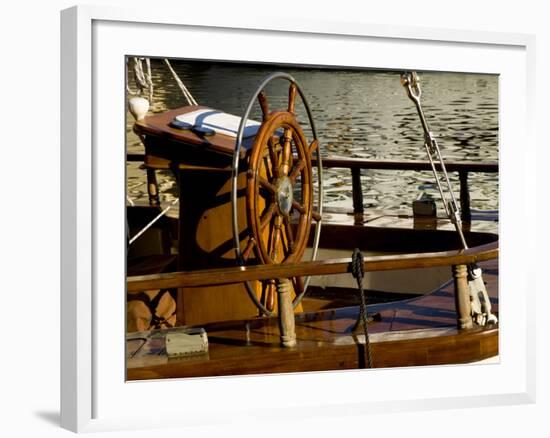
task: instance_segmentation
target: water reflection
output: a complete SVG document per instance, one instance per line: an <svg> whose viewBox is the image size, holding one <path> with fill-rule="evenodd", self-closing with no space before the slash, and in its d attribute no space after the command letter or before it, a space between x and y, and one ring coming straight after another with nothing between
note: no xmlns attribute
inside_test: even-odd
<svg viewBox="0 0 550 438"><path fill-rule="evenodd" d="M424 160L423 136L419 120L413 105L406 96L396 72L284 68L261 65L248 65L179 61L171 61L174 69L200 104L238 115L243 113L250 96L264 77L276 70L288 72L299 81L310 103L321 142L323 155L377 159ZM480 161L498 161L498 76L490 75L433 72L420 74L423 93L422 102L430 125L439 142L444 158L451 160ZM362 174L365 206L410 213L411 202L423 190L439 198L430 172L365 170ZM153 83L155 88L151 111L155 113L186 105L182 93L161 60L152 60ZM472 208L485 209L498 209L498 176L494 174L470 174ZM351 175L341 168L325 171L325 205L351 207ZM134 199L146 199L145 173L134 163L128 165L128 194ZM267 86L270 108L286 108L288 96L288 82L276 81ZM169 172L160 173L159 184L166 200L175 195L175 186ZM130 152L143 152L140 141L132 132L132 117L128 116L128 148ZM299 119L307 126L307 116L299 99L296 108ZM252 117L261 120L259 106L254 109ZM458 192L458 177L453 174L451 180Z"/></svg>

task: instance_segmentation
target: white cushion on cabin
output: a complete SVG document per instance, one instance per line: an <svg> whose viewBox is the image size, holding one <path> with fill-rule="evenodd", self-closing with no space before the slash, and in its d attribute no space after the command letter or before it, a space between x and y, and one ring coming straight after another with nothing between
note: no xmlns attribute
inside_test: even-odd
<svg viewBox="0 0 550 438"><path fill-rule="evenodd" d="M193 125L212 129L217 133L233 137L236 137L241 120L241 117L211 109L201 109L195 111L177 116L175 120ZM243 135L243 138L255 136L261 123L249 119L246 124Z"/></svg>

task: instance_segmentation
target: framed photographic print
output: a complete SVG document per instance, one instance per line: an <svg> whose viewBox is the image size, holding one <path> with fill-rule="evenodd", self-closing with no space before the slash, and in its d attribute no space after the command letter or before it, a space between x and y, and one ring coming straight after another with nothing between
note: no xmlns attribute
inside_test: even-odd
<svg viewBox="0 0 550 438"><path fill-rule="evenodd" d="M526 175L528 151L533 150L526 121L533 101L527 85L534 60L530 36L366 25L286 21L246 16L227 22L220 16L198 17L75 6L62 14L62 426L76 431L200 424L213 417L222 422L276 411L283 415L339 415L351 407L364 412L442 406L454 407L529 402L534 380L528 286L519 279L528 277L529 267L519 255L528 249L528 241L512 231L524 221L520 205L532 182ZM142 402L161 392L164 403L157 405ZM266 397L259 406L253 399L259 387Z"/></svg>

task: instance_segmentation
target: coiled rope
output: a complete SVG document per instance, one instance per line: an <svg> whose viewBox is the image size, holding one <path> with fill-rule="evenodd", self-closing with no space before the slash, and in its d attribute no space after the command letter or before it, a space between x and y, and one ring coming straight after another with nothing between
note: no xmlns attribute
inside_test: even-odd
<svg viewBox="0 0 550 438"><path fill-rule="evenodd" d="M360 322L362 323L365 339L365 347L364 351L365 357L365 363L367 368L372 368L372 355L369 338L368 329L368 320L365 293L363 288L364 266L364 259L361 251L356 247L353 252L351 266L352 275L356 279L361 301L359 312L358 319L353 328L354 331L358 326Z"/></svg>

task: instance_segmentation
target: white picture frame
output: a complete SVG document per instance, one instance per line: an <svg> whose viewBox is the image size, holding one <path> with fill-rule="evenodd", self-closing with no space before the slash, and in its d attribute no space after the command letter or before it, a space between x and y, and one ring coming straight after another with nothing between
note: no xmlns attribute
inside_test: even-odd
<svg viewBox="0 0 550 438"><path fill-rule="evenodd" d="M144 12L104 7L79 6L62 11L61 51L62 55L61 264L62 319L61 324L61 426L76 432L192 425L206 423L215 417L218 424L263 415L273 409L292 420L298 407L302 416L322 416L354 413L528 403L534 401L534 309L527 305L535 290L520 279L533 278L530 266L516 255L534 243L534 228L518 239L512 230L521 220L521 203L529 202L536 177L527 171L526 156L536 150L529 121L533 116L534 90L528 86L534 74L534 37L529 35L454 30L291 19L279 19L243 14L230 20L214 13L204 16L153 9ZM500 74L501 261L501 317L500 364L487 366L478 365L350 372L339 372L138 382L124 383L124 264L124 230L123 225L124 187L121 183L124 172L124 88L124 54L186 58L238 60L387 68L481 72ZM146 413L135 404L141 394L161 391L166 401L161 407L148 404ZM243 395L261 383L271 396L260 408ZM283 41L295 48L294 52L262 51L262 46ZM285 393L298 386L303 397L283 402ZM191 394L190 400L171 399L170 392ZM177 42L201 39L201 46ZM369 388L368 393L354 390L360 383ZM506 175L513 169L516 176L513 183ZM522 143L522 154L512 145Z"/></svg>

